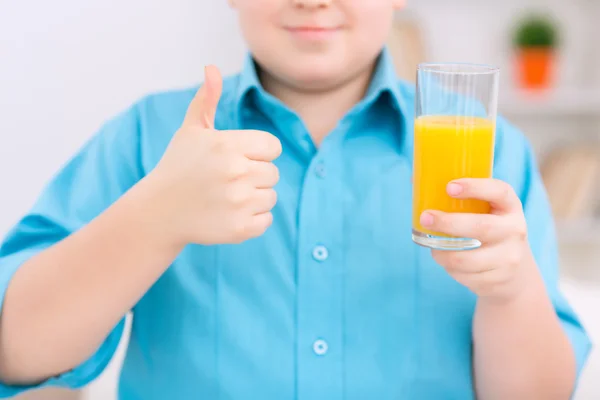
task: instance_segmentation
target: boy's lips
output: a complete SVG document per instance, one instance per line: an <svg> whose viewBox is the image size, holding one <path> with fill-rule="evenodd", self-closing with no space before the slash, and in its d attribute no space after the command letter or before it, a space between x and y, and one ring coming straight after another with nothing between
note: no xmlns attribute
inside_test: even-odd
<svg viewBox="0 0 600 400"><path fill-rule="evenodd" d="M300 26L296 27L286 27L285 29L289 32L295 37L299 39L316 41L329 39L332 36L337 33L341 29L338 27L330 27L308 26Z"/></svg>

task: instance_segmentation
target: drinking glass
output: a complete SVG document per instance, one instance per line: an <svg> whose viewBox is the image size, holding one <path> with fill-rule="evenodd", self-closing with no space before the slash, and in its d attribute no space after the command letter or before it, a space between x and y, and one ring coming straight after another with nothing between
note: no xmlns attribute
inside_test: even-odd
<svg viewBox="0 0 600 400"><path fill-rule="evenodd" d="M420 216L426 210L439 210L450 213L490 213L490 204L484 201L475 199L458 199L448 196L446 189L449 182L461 178L492 178L499 83L499 69L492 66L472 64L444 63L426 63L418 66L417 75L415 128L414 133L413 182L413 219L412 238L415 243L429 248L443 250L470 250L482 245L476 238L455 237L426 229L420 224Z"/></svg>

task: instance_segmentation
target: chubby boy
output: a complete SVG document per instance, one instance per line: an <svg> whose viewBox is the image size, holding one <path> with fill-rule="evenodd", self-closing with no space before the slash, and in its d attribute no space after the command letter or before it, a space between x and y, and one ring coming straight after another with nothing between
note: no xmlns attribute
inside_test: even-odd
<svg viewBox="0 0 600 400"><path fill-rule="evenodd" d="M414 88L398 80L385 45L395 10L403 7L403 0L232 0L251 54L240 74L222 79L216 67L208 67L202 88L149 95L110 121L57 174L31 209L6 237L0 253L0 398L46 385L81 387L98 376L112 357L124 328L124 317L131 312L134 322L118 389L120 400L157 399L351 399L568 400L591 346L584 329L558 289L556 242L550 209L531 149L522 135L504 119L498 119L494 179L448 181L448 196L488 200L493 207L490 215L448 214L432 209L421 215L421 223L436 231L480 239L481 249L462 252L440 252L418 247L410 240Z"/></svg>

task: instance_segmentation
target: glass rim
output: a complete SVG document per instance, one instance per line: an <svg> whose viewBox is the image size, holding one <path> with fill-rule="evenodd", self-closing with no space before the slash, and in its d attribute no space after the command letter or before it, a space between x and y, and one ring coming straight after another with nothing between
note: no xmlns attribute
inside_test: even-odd
<svg viewBox="0 0 600 400"><path fill-rule="evenodd" d="M426 62L424 63L419 63L417 67L417 71L423 71L435 73L445 74L468 75L476 75L495 74L499 73L500 69L499 67L489 64L461 62Z"/></svg>

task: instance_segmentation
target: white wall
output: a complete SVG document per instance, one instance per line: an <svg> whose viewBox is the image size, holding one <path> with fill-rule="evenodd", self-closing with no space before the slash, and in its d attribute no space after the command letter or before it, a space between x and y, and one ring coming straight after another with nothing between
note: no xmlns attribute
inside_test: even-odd
<svg viewBox="0 0 600 400"><path fill-rule="evenodd" d="M502 83L510 83L512 76L512 60L508 55L511 45L511 36L515 15L523 14L531 11L546 11L555 17L561 29L561 44L559 85L574 86L589 85L590 80L600 85L598 70L600 66L600 56L599 47L590 39L598 37L597 14L600 9L597 1L583 0L506 0L502 1L480 0L408 0L409 9L422 21L429 46L429 54L437 61L456 61L498 64L502 70Z"/></svg>
<svg viewBox="0 0 600 400"><path fill-rule="evenodd" d="M226 0L51 0L0 0L0 236L4 233L29 206L43 185L67 158L108 118L148 92L201 82L204 64L215 63L226 73L237 71L244 54L244 47L237 30L235 16L228 8Z"/></svg>

